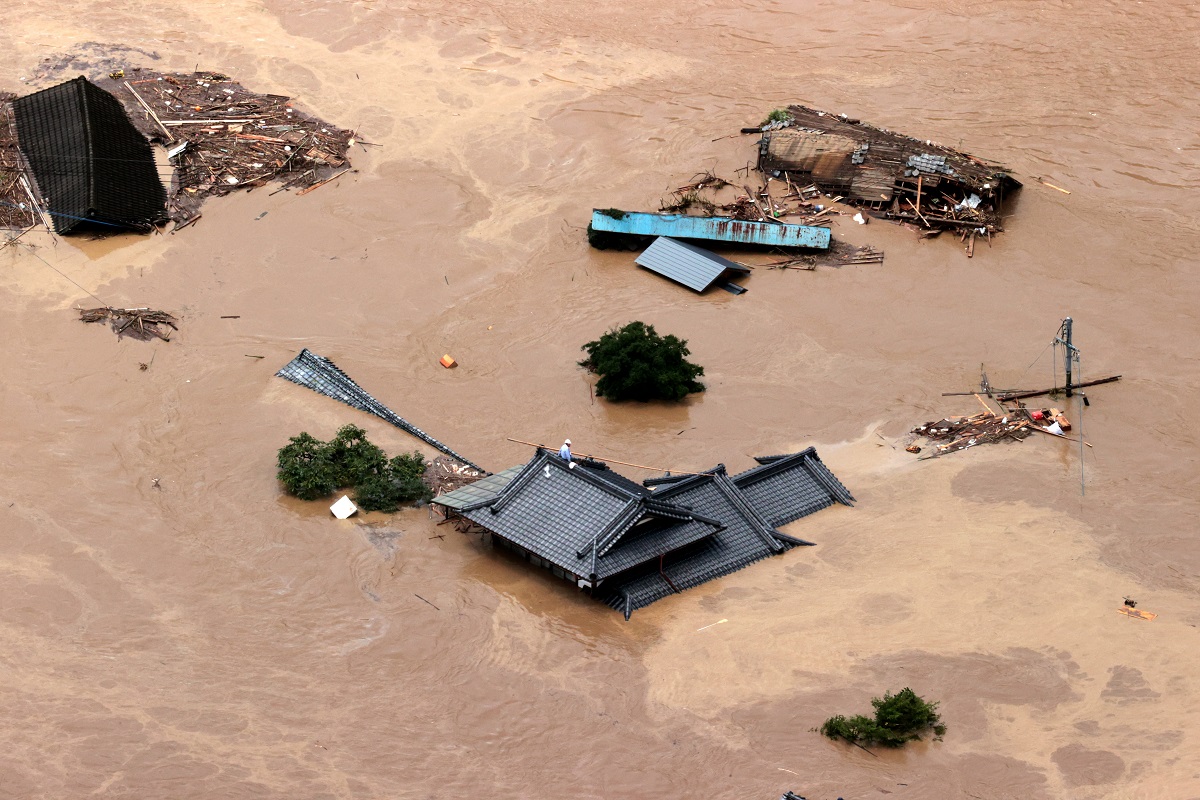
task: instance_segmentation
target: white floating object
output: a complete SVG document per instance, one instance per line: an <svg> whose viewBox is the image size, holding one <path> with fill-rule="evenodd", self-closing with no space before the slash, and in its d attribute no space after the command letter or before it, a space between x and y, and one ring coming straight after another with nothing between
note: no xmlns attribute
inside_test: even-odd
<svg viewBox="0 0 1200 800"><path fill-rule="evenodd" d="M857 224L863 225L867 224L867 220L861 212L856 213L853 219Z"/></svg>
<svg viewBox="0 0 1200 800"><path fill-rule="evenodd" d="M1054 423L1047 427L1046 429L1049 433L1060 436L1064 435L1062 428L1058 422L1054 422Z"/></svg>
<svg viewBox="0 0 1200 800"><path fill-rule="evenodd" d="M358 510L354 503L345 494L329 508L334 516L339 519L345 519L355 514Z"/></svg>

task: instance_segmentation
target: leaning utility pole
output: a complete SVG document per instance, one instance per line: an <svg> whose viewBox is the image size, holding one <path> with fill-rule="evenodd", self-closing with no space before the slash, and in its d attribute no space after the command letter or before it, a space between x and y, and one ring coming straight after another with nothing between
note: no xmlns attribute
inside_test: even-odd
<svg viewBox="0 0 1200 800"><path fill-rule="evenodd" d="M1065 394L1068 398L1073 396L1072 382L1073 366L1079 363L1079 350L1072 344L1072 318L1068 317L1063 320L1054 343L1064 346Z"/></svg>

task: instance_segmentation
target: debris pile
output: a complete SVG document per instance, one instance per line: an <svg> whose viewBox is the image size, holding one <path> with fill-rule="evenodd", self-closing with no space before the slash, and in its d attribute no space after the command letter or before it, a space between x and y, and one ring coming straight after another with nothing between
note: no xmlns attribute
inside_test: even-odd
<svg viewBox="0 0 1200 800"><path fill-rule="evenodd" d="M784 177L785 187L778 188L778 195L772 193L769 179L760 189L754 190L747 184L742 184L743 193L737 193L729 202L720 202L719 192L734 185L710 172L694 175L689 183L673 190L668 198L660 204L660 212L680 214L698 212L704 216L724 216L737 220L756 222L777 222L787 218L793 224L830 227L832 223L829 216L838 214L834 206L813 202L821 197L821 192L816 185L799 186Z"/></svg>
<svg viewBox="0 0 1200 800"><path fill-rule="evenodd" d="M871 246L852 247L836 240L827 255L804 255L787 258L762 265L774 269L814 270L819 266L838 266L884 263L884 252Z"/></svg>
<svg viewBox="0 0 1200 800"><path fill-rule="evenodd" d="M0 228L23 228L37 223L37 219L29 206L30 201L22 181L21 157L18 150L15 126L12 121L9 104L16 96L10 93L0 92Z"/></svg>
<svg viewBox="0 0 1200 800"><path fill-rule="evenodd" d="M793 185L811 187L852 205L868 208L881 217L913 225L927 236L935 236L949 229L966 241L968 255L973 255L975 237L986 237L1003 230L1001 212L1004 199L1022 186L1004 168L929 140L919 140L849 118L795 104L773 114L774 121L759 128L747 128L742 131L760 133L758 168L765 178L783 179L791 193Z"/></svg>
<svg viewBox="0 0 1200 800"><path fill-rule="evenodd" d="M89 309L79 309L81 321L87 323L109 321L113 330L120 338L126 335L142 341L148 341L152 338L158 338L170 342L170 333L167 329L178 330L175 317L165 312L143 308L124 309L108 307Z"/></svg>
<svg viewBox="0 0 1200 800"><path fill-rule="evenodd" d="M1001 417L991 412L985 412L969 417L952 417L914 427L912 433L943 444L936 444L929 458L965 449L980 444L993 443L1005 440L1020 440L1031 434L1028 428L1030 423L1026 420L1008 416ZM910 452L920 452L920 447L910 448Z"/></svg>
<svg viewBox="0 0 1200 800"><path fill-rule="evenodd" d="M130 79L122 72L112 72L108 88L124 101L132 120L153 140L163 142L178 175L170 193L169 212L179 227L197 218L200 200L258 186L277 179L284 181L283 189L299 188L302 195L349 169L346 153L355 140L355 132L336 127L293 108L290 97L252 92L220 72L162 73L140 70Z"/></svg>
<svg viewBox="0 0 1200 800"><path fill-rule="evenodd" d="M432 491L435 496L448 493L475 482L485 477L486 473L444 455L440 455L428 463L427 468L423 476L423 481Z"/></svg>

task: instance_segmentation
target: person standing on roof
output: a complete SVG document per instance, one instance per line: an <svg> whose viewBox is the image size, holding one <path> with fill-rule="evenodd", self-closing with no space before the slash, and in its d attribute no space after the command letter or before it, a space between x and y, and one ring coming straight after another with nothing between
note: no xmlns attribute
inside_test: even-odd
<svg viewBox="0 0 1200 800"><path fill-rule="evenodd" d="M569 463L572 462L571 441L569 438L564 440L564 442L559 451L560 458Z"/></svg>

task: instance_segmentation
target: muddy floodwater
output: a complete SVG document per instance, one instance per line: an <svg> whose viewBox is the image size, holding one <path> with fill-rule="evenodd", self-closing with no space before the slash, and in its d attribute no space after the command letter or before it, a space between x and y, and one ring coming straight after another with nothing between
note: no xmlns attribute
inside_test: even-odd
<svg viewBox="0 0 1200 800"><path fill-rule="evenodd" d="M26 92L115 63L180 71L218 69L257 91L278 93L372 143L352 149L355 172L304 197L262 189L207 202L202 220L180 233L90 241L32 232L0 253L0 706L0 796L16 798L775 798L788 789L813 798L1183 798L1200 796L1200 465L1197 433L1200 194L1200 11L1194 3L1118 0L849 0L637 3L336 0L22 1L0 26L0 89ZM750 467L753 457L813 446L859 501L794 522L786 531L815 542L623 617L421 509L335 521L323 506L286 499L274 477L275 450L302 429L324 438L352 421L393 454L417 443L387 424L272 376L304 346L329 357L398 413L494 471L528 459L517 437L677 470ZM908 229L835 217L834 237L886 250L885 263L804 272L755 269L745 295L695 294L632 267L630 254L590 250L583 234L592 207L648 209L703 169L730 177L754 158L754 137L726 137L789 101L832 110L998 160L1024 182L1002 233L969 259L951 235L924 242ZM1049 345L1063 316L1073 316L1084 376L1124 375L1066 407L1091 449L1041 436L921 462L902 448L912 425L980 410L974 398L940 396L977 386L982 363L995 387L1038 388L1055 380ZM591 397L580 344L635 318L687 339L709 389L678 406L612 405ZM870 697L906 686L941 703L947 738L873 754L812 732L830 714L867 711ZM100 304L167 309L182 319L174 342L121 340L71 310ZM1126 595L1159 617L1149 623L1116 613Z"/></svg>

